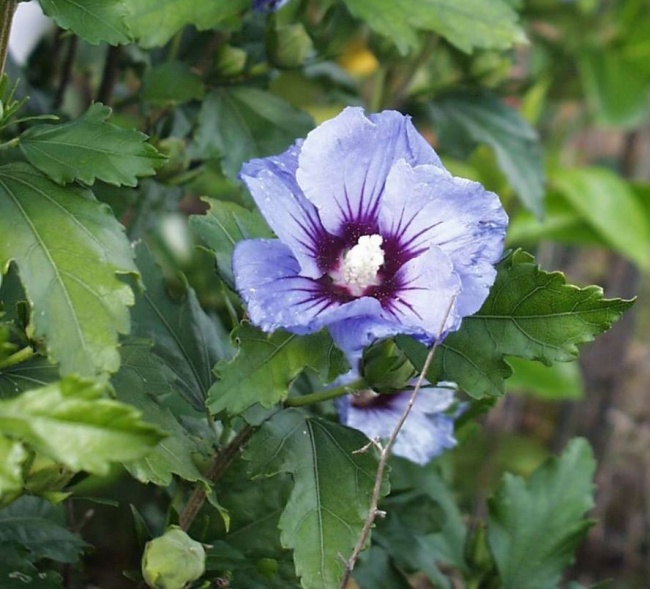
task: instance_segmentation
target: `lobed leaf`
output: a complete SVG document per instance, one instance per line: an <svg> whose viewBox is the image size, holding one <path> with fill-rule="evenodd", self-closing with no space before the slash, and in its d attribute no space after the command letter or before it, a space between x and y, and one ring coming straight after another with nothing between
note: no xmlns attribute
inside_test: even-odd
<svg viewBox="0 0 650 589"><path fill-rule="evenodd" d="M216 362L230 354L225 345L226 334L218 321L209 317L201 307L193 290L188 285L185 300L179 303L175 302L168 296L164 279L160 270L147 247L144 243L139 243L135 248L137 262L146 290L138 296L133 310L134 334L154 342L153 351L175 375L174 386L185 399L198 411L204 410L207 393L214 380L212 369Z"/></svg>
<svg viewBox="0 0 650 589"><path fill-rule="evenodd" d="M22 496L10 505L0 511L0 546L3 550L3 556L20 551L28 562L32 562L45 558L64 563L72 563L78 560L79 555L86 545L79 536L66 529L63 524L64 520L60 509L43 499L27 496Z"/></svg>
<svg viewBox="0 0 650 589"><path fill-rule="evenodd" d="M250 0L193 0L189 2L185 0L129 0L127 22L134 36L140 45L146 48L162 46L175 34L187 25L193 25L199 30L206 30L216 26L228 24L250 7Z"/></svg>
<svg viewBox="0 0 650 589"><path fill-rule="evenodd" d="M607 330L634 302L618 299L604 299L601 288L594 286L581 289L567 284L563 275L558 272L547 273L541 270L530 255L518 250L500 263L496 280L484 305L476 315L464 319L459 331L447 336L437 350L426 377L432 382L452 380L474 398L502 395L505 381L513 372L505 361L506 355L541 361L547 365L559 361L570 361L578 356L578 345L593 340L596 335ZM399 336L397 342L417 368L422 366L427 353L426 347L410 338Z"/></svg>
<svg viewBox="0 0 650 589"><path fill-rule="evenodd" d="M103 398L107 386L69 377L59 382L26 392L12 399L0 401L0 429L5 433L29 443L34 449L75 471L83 470L98 474L106 474L111 463L138 459L148 452L164 437L157 428L143 422L138 411L132 407L116 401Z"/></svg>
<svg viewBox="0 0 650 589"><path fill-rule="evenodd" d="M238 343L239 351L232 361L219 363L215 368L218 378L208 393L207 405L213 413L225 411L231 414L238 414L259 402L263 407L269 408L286 398L291 384L306 367L320 374L321 380L328 382L347 370L347 364L343 354L333 343L328 333L324 330L311 335L299 336L281 331L277 331L270 335L262 332L248 323L244 323L233 332L233 339Z"/></svg>
<svg viewBox="0 0 650 589"><path fill-rule="evenodd" d="M162 404L160 400L177 394L171 384L174 375L168 367L156 356L151 352L151 342L131 339L121 346L122 364L119 372L113 376L112 381L118 400L136 407L142 414L142 418L167 435L151 452L140 458L124 465L135 478L144 483L151 483L161 486L169 486L174 474L187 481L200 481L209 484L197 467L194 460L203 450L200 442L191 436L169 409Z"/></svg>
<svg viewBox="0 0 650 589"><path fill-rule="evenodd" d="M438 129L442 146L449 151L466 155L466 146L484 142L493 149L500 167L525 206L539 218L543 215L544 181L544 166L541 147L537 133L517 111L503 103L496 95L484 92L479 94L461 93L454 93L436 99L427 104L428 112Z"/></svg>
<svg viewBox="0 0 650 589"><path fill-rule="evenodd" d="M154 147L145 143L147 136L135 130L121 128L106 122L112 110L100 103L95 103L78 119L68 123L55 125L45 124L32 127L20 136L20 146L25 156L32 165L57 182L63 184L79 180L91 186L97 178L110 184L136 186L138 176L150 176L155 173L155 169L163 164L166 159Z"/></svg>
<svg viewBox="0 0 650 589"><path fill-rule="evenodd" d="M250 159L272 155L284 151L296 138L305 136L313 127L313 121L309 115L295 108L280 98L260 89L241 87L220 88L208 94L202 104L198 117L198 126L194 139L193 149L203 158L222 158L222 166L225 174L231 178L236 178L242 164Z"/></svg>
<svg viewBox="0 0 650 589"><path fill-rule="evenodd" d="M12 163L0 167L0 255L0 270L5 274L11 262L16 262L30 305L35 338L44 338L49 355L60 363L61 374L75 373L85 376L114 372L119 368L118 335L130 331L129 308L134 299L130 287L119 280L116 274L137 273L131 248L121 227L106 205L97 202L89 191L70 186L59 186L30 166L22 163Z"/></svg>
<svg viewBox="0 0 650 589"><path fill-rule="evenodd" d="M337 587L344 570L345 560L350 554L356 542L368 513L378 463L375 451L354 453L368 443L366 437L358 431L322 419L308 417L295 410L286 410L278 413L261 428L249 442L243 457L250 462L250 472L254 477L271 476L281 472L292 473L294 481L294 487L279 522L282 543L286 547L293 549L296 571L302 580L302 587L306 589L326 589Z"/></svg>
<svg viewBox="0 0 650 589"><path fill-rule="evenodd" d="M230 286L234 288L234 280L231 263L232 255L235 245L243 239L274 237L258 210L250 211L235 203L223 201L211 198L202 199L211 206L205 215L193 215L190 219L190 226L203 240L210 249L215 253L219 273Z"/></svg>
<svg viewBox="0 0 650 589"><path fill-rule="evenodd" d="M38 0L45 14L53 19L60 28L67 30L71 30L78 36L92 44L97 44L104 42L114 45L126 44L132 42L132 37L126 22L127 10L127 4L125 0Z"/></svg>
<svg viewBox="0 0 650 589"><path fill-rule="evenodd" d="M507 474L501 486L489 503L488 541L498 569L504 589L554 589L561 578L563 569L573 560L573 552L594 522L584 518L584 514L593 507L595 461L588 443L582 439L575 439L568 446L560 458L552 458L534 472L526 483L522 478Z"/></svg>
<svg viewBox="0 0 650 589"><path fill-rule="evenodd" d="M403 0L398 3L391 0L343 0L352 14L367 22L369 26L377 32L390 38L403 55L418 46L417 30L423 30L436 32L462 51L469 53L478 48L487 49L506 49L525 40L525 36L517 21L517 14L504 0L465 0L461 3L454 0Z"/></svg>
<svg viewBox="0 0 650 589"><path fill-rule="evenodd" d="M0 497L3 495L20 491L23 485L22 466L28 454L20 442L1 436L0 437Z"/></svg>

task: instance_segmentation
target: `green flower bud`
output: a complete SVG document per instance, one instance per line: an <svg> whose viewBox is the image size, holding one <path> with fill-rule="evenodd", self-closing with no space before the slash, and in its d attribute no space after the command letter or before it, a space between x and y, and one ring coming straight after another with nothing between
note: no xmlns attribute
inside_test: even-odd
<svg viewBox="0 0 650 589"><path fill-rule="evenodd" d="M223 77L234 77L240 75L244 70L246 65L247 55L245 50L229 45L224 44L219 49L216 56L215 65L216 72Z"/></svg>
<svg viewBox="0 0 650 589"><path fill-rule="evenodd" d="M177 526L170 526L163 535L150 541L146 544L142 562L142 574L148 586L157 589L181 589L188 583L201 577L205 570L206 555L202 544L192 539L182 530Z"/></svg>
<svg viewBox="0 0 650 589"><path fill-rule="evenodd" d="M417 372L405 355L397 346L393 340L384 340L371 346L364 351L362 362L362 374L365 381L373 390L379 393L391 393L405 389Z"/></svg>
<svg viewBox="0 0 650 589"><path fill-rule="evenodd" d="M312 40L301 23L294 24L282 25L268 30L266 38L266 49L270 62L277 67L282 68L295 68L299 67L312 55L314 50Z"/></svg>
<svg viewBox="0 0 650 589"><path fill-rule="evenodd" d="M184 172L189 168L190 160L186 144L183 139L175 137L169 137L159 141L156 148L169 159L164 164L158 171L158 177L162 179L168 179Z"/></svg>

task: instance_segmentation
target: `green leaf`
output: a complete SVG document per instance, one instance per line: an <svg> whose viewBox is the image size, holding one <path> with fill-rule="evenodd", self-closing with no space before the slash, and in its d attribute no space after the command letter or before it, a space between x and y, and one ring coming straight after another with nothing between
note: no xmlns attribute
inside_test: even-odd
<svg viewBox="0 0 650 589"><path fill-rule="evenodd" d="M230 286L234 288L234 281L231 263L232 254L236 243L244 239L274 237L263 218L256 210L250 211L235 203L223 201L211 198L203 198L211 206L205 215L193 215L190 219L190 226L216 255L219 273Z"/></svg>
<svg viewBox="0 0 650 589"><path fill-rule="evenodd" d="M279 412L256 433L245 450L244 458L250 462L250 471L254 477L271 476L281 472L292 473L294 480L294 488L280 519L281 539L284 546L293 549L297 574L302 578L302 586L306 589L326 589L337 587L343 572L346 559L352 551L368 513L378 463L375 451L353 453L367 444L367 439L360 432L322 419L307 417L294 409Z"/></svg>
<svg viewBox="0 0 650 589"><path fill-rule="evenodd" d="M518 391L536 398L550 401L571 400L583 399L584 395L580 368L577 362L567 362L557 363L550 366L545 366L539 363L517 358L509 358L508 361L514 372L513 376L507 381L507 391Z"/></svg>
<svg viewBox="0 0 650 589"><path fill-rule="evenodd" d="M140 242L136 247L136 259L146 290L138 296L133 310L134 334L154 341L153 351L175 375L174 387L198 412L205 409L204 403L208 390L215 379L211 368L219 361L230 354L226 346L227 336L219 322L209 317L201 307L193 290L188 286L184 301L178 303L171 300L167 294L165 282L161 272L145 244Z"/></svg>
<svg viewBox="0 0 650 589"><path fill-rule="evenodd" d="M43 571L33 565L26 563L16 563L16 566L9 566L0 562L0 586L4 589L64 589L61 576L57 573L53 571Z"/></svg>
<svg viewBox="0 0 650 589"><path fill-rule="evenodd" d="M607 330L633 302L619 299L604 299L601 287L591 286L582 289L567 284L563 275L558 272L547 273L540 269L529 254L518 250L500 263L496 280L484 305L476 315L464 319L459 331L448 335L437 349L427 377L432 383L447 380L457 382L462 389L475 398L502 395L505 381L513 372L505 361L506 355L541 361L548 366L553 362L574 360L578 354L577 345L593 340L596 335ZM417 369L423 365L427 352L423 345L410 338L399 336L397 342Z"/></svg>
<svg viewBox="0 0 650 589"><path fill-rule="evenodd" d="M579 71L587 100L599 123L614 126L633 127L641 122L648 110L647 97L649 82L647 77L639 74L638 70L630 66L619 48L609 47L590 47L582 51L578 59Z"/></svg>
<svg viewBox="0 0 650 589"><path fill-rule="evenodd" d="M125 19L127 15L127 3L123 0L38 0L45 14L51 17L61 29L70 30L83 39L93 44L104 42L114 45L131 43L132 38Z"/></svg>
<svg viewBox="0 0 650 589"><path fill-rule="evenodd" d="M16 492L21 490L23 484L22 465L27 457L27 453L21 443L2 436L0 436L0 496L7 494Z"/></svg>
<svg viewBox="0 0 650 589"><path fill-rule="evenodd" d="M205 88L200 76L192 71L188 65L177 61L168 61L153 68L146 73L143 79L143 98L148 101L156 103L162 103L173 102L179 104L194 99L203 99Z"/></svg>
<svg viewBox="0 0 650 589"><path fill-rule="evenodd" d="M485 143L493 149L500 167L519 196L524 206L541 218L543 212L544 180L543 162L541 146L536 132L518 112L505 104L495 95L485 92L476 94L462 93L454 93L436 99L427 104L428 112L439 131L441 144L443 148L462 157L468 156L467 146L473 147L476 143Z"/></svg>
<svg viewBox="0 0 650 589"><path fill-rule="evenodd" d="M354 578L361 589L411 589L412 585L408 581L407 576L394 565L386 551L381 547L372 545L362 556L358 564L354 570Z"/></svg>
<svg viewBox="0 0 650 589"><path fill-rule="evenodd" d="M118 400L132 405L142 412L143 419L167 435L152 451L139 459L128 463L124 466L137 479L145 483L150 482L160 486L168 486L175 474L188 481L202 481L208 483L194 463L194 459L203 449L199 441L193 438L179 422L169 409L162 405L159 399L176 394L172 386L173 374L151 350L151 343L140 340L129 340L121 346L122 364L119 372L113 376L112 381Z"/></svg>
<svg viewBox="0 0 650 589"><path fill-rule="evenodd" d="M650 267L650 256L648 252L650 244L650 223L643 207L635 195L633 187L614 173L605 169L592 167L580 169L563 169L554 171L551 181L554 186L578 213L585 222L610 246L644 268Z"/></svg>
<svg viewBox="0 0 650 589"><path fill-rule="evenodd" d="M59 382L26 392L12 399L0 401L0 430L25 441L39 451L75 471L83 470L98 474L106 474L111 463L138 459L151 450L163 437L158 429L143 422L137 410L117 401L102 398L106 390L106 386L69 377Z"/></svg>
<svg viewBox="0 0 650 589"><path fill-rule="evenodd" d="M327 332L323 330L312 335L300 336L280 331L270 335L262 332L248 323L244 323L233 332L233 338L239 345L239 352L232 361L219 363L215 368L219 380L209 389L207 405L214 414L225 410L231 414L238 414L257 403L268 408L287 398L290 386L306 367L318 373L322 381L329 382L346 370L347 364L341 351L336 348Z"/></svg>
<svg viewBox="0 0 650 589"><path fill-rule="evenodd" d="M239 16L251 6L249 0L194 0L190 2L186 0L129 0L128 5L129 14L127 22L134 36L141 46L148 48L162 46L176 33L187 25L193 25L200 30L205 30L229 23L237 23Z"/></svg>
<svg viewBox="0 0 650 589"><path fill-rule="evenodd" d="M296 138L305 136L313 127L313 122L310 116L292 106L280 98L257 88L236 86L219 88L208 94L202 105L198 118L198 127L193 148L201 158L222 158L222 166L226 175L231 178L236 178L242 163L254 158L277 154L287 149Z"/></svg>
<svg viewBox="0 0 650 589"><path fill-rule="evenodd" d="M133 304L133 294L129 286L119 280L117 274L138 273L132 259L133 253L121 226L112 215L108 206L98 203L89 192L73 187L61 187L26 164L15 163L0 167L0 248L0 270L6 273L10 262L15 260L29 301L33 308L32 317L35 338L44 337L49 355L59 362L62 374L76 373L85 376L115 371L119 368L118 334L128 332L130 328L128 306Z"/></svg>
<svg viewBox="0 0 650 589"><path fill-rule="evenodd" d="M147 137L134 129L124 129L107 122L112 109L100 103L94 103L80 119L65 124L53 125L45 124L32 127L20 137L20 146L26 158L37 168L57 182L61 184L79 180L91 186L98 179L110 184L119 185L136 186L138 176L150 176L155 173L155 169L163 164L165 159L155 148L145 142Z"/></svg>
<svg viewBox="0 0 650 589"><path fill-rule="evenodd" d="M31 562L46 558L65 563L72 563L77 561L80 553L87 545L75 534L66 529L63 525L64 520L61 508L57 507L42 499L28 496L23 496L0 511L0 547L2 551L4 560L8 554L15 553L19 548L21 552L26 551L24 558Z"/></svg>
<svg viewBox="0 0 650 589"><path fill-rule="evenodd" d="M490 49L506 49L525 40L525 36L517 21L517 13L503 0L465 0L461 3L454 0L403 0L399 3L389 0L343 0L352 14L367 22L369 26L377 32L390 38L403 54L418 46L417 29L436 32L462 51L469 53L477 48Z"/></svg>
<svg viewBox="0 0 650 589"><path fill-rule="evenodd" d="M595 505L593 499L594 489L593 480L596 464L588 444L585 440L576 439L569 444L560 458L552 458L534 472L526 483L522 478L507 474L495 497L489 501L488 539L503 585L503 589L553 589L559 581L563 570L573 559L573 552L594 522L584 519L584 514Z"/></svg>

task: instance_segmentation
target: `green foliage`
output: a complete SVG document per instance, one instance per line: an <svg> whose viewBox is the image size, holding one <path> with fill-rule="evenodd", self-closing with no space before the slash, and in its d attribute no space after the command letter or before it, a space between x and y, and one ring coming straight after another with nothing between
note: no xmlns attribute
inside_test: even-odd
<svg viewBox="0 0 650 589"><path fill-rule="evenodd" d="M367 444L367 440L360 432L317 418L306 417L296 410L290 409L277 414L262 427L247 447L244 458L250 462L250 472L254 477L274 475L281 472L292 473L295 485L279 522L283 546L293 549L296 569L305 589L326 589L337 586L343 572L344 560L352 551L367 515L378 461L373 450L355 453Z"/></svg>
<svg viewBox="0 0 650 589"><path fill-rule="evenodd" d="M518 477L507 475L496 495L489 503L488 539L502 582L504 589L554 589L561 577L562 571L572 560L572 553L594 522L584 519L584 515L593 505L595 461L585 440L577 439L570 443L560 458L553 458L534 472L527 482Z"/></svg>
<svg viewBox="0 0 650 589"><path fill-rule="evenodd" d="M509 357L508 362L514 372L507 382L507 390L515 392L519 391L525 394L550 401L583 399L585 393L583 387L579 364L575 362L568 362L556 363L550 366L546 366L540 363L513 357Z"/></svg>
<svg viewBox="0 0 650 589"><path fill-rule="evenodd" d="M536 132L518 112L505 104L494 95L486 93L453 93L436 99L427 104L428 111L440 135L440 139L443 147L453 153L467 158L469 151L478 143L487 144L493 149L500 167L517 193L523 204L539 218L543 213L544 177L542 155Z"/></svg>
<svg viewBox="0 0 650 589"><path fill-rule="evenodd" d="M276 154L286 149L296 138L305 136L314 126L310 116L296 109L283 100L272 94L252 87L224 87L213 91L206 96L198 116L198 127L195 135L194 150L204 158L221 158L224 172L229 178L236 178L242 163L254 158Z"/></svg>
<svg viewBox="0 0 650 589"><path fill-rule="evenodd" d="M460 4L451 0L408 0L397 3L386 0L344 0L351 13L363 20L377 32L390 38L404 55L418 46L417 30L435 31L456 47L468 53L477 48L505 49L524 40L525 35L517 23L517 14L502 0L467 0Z"/></svg>
<svg viewBox="0 0 650 589"><path fill-rule="evenodd" d="M61 374L77 373L86 376L116 371L119 367L118 334L128 332L130 328L128 306L133 305L133 294L129 286L119 280L117 274L137 273L132 258L132 251L121 227L106 206L97 202L89 192L72 186L61 187L27 164L15 163L0 167L0 234L7 237L0 242L0 269L6 273L10 262L16 263L30 303L35 310L32 319L36 337L44 337L48 352L60 364Z"/></svg>
<svg viewBox="0 0 650 589"><path fill-rule="evenodd" d="M200 410L204 407L204 400L213 381L212 366L227 354L226 336L219 322L209 317L200 306L193 290L188 287L183 302L175 302L167 295L165 282L151 254L143 243L136 245L136 260L141 273L145 289L137 298L133 313L135 325L134 333L142 338L151 339L154 343L153 351L175 376L173 385L195 409Z"/></svg>
<svg viewBox="0 0 650 589"><path fill-rule="evenodd" d="M576 359L578 352L577 345L590 341L598 334L608 329L633 302L619 299L604 299L600 288L593 286L582 289L566 284L563 274L542 272L530 255L517 250L501 262L495 283L485 303L478 313L465 319L459 331L450 335L440 344L427 375L429 381L452 380L473 397L479 399L485 396L498 396L504 392L504 380L513 373L505 360L506 356L515 356L548 364ZM417 368L422 366L427 352L424 346L407 337L398 337L397 342Z"/></svg>
<svg viewBox="0 0 650 589"><path fill-rule="evenodd" d="M23 485L22 466L27 456L27 452L21 443L4 437L0 437L0 496L7 495L20 491Z"/></svg>
<svg viewBox="0 0 650 589"><path fill-rule="evenodd" d="M129 43L132 39L126 20L128 4L126 0L86 0L79 2L72 0L38 0L45 14L51 17L61 29L71 30L90 43L96 44L104 42L114 45Z"/></svg>
<svg viewBox="0 0 650 589"><path fill-rule="evenodd" d="M259 212L255 211L250 211L235 203L222 201L210 198L204 198L210 207L206 215L195 215L190 218L190 224L192 228L215 254L219 273L230 286L234 288L234 280L231 264L232 253L237 242L244 239L261 238L269 238L273 236Z"/></svg>
<svg viewBox="0 0 650 589"><path fill-rule="evenodd" d="M151 450L163 437L159 430L143 422L138 411L128 405L104 398L107 387L69 377L59 382L26 392L12 399L0 401L0 428L4 434L20 439L37 451L59 462L74 471L83 470L99 474L106 474L111 463L128 461L140 458Z"/></svg>
<svg viewBox="0 0 650 589"><path fill-rule="evenodd" d="M239 351L232 361L219 363L215 368L219 379L210 389L207 404L211 411L215 413L225 411L231 414L237 414L258 403L264 407L269 408L285 399L294 380L308 367L320 376L321 381L330 382L337 376L346 371L347 365L343 355L334 345L328 333L324 330L311 335L297 336L279 330L269 336L247 323L243 323L233 334L234 340L238 343Z"/></svg>
<svg viewBox="0 0 650 589"><path fill-rule="evenodd" d="M177 61L169 61L154 67L146 73L143 79L143 90L142 94L144 99L153 103L162 103L173 102L179 104L194 99L202 99L205 92L205 87L200 77L185 64Z"/></svg>
<svg viewBox="0 0 650 589"><path fill-rule="evenodd" d="M112 110L100 103L94 103L82 117L69 123L58 125L39 125L31 128L21 136L20 143L21 149L31 164L58 183L68 183L77 179L91 186L98 179L111 184L133 186L137 185L137 176L152 176L165 159L151 145L144 143L146 136L134 130L122 129L106 121Z"/></svg>

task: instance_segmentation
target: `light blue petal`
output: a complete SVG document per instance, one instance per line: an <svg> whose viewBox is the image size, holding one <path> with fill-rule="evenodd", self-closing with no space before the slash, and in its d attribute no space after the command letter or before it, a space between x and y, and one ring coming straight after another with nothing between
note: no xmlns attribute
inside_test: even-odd
<svg viewBox="0 0 650 589"><path fill-rule="evenodd" d="M376 219L379 204L390 169L397 160L403 159L411 165L428 164L441 167L440 160L433 150L416 131L409 118L395 111L386 111L366 118L361 108L346 108L340 115L320 125L308 135L301 148L297 173L297 180L305 195L318 209L323 225L330 233L341 236L343 227L352 223L368 223Z"/></svg>
<svg viewBox="0 0 650 589"><path fill-rule="evenodd" d="M501 258L507 222L507 216L496 194L485 190L479 183L455 177L434 166L420 166L413 168L403 160L394 166L389 175L378 221L383 234L400 235L400 241L410 249L417 251L432 243L438 246L450 259L462 285L457 302L457 312L459 316L468 316L478 311L487 296L496 274L493 265Z"/></svg>
<svg viewBox="0 0 650 589"><path fill-rule="evenodd" d="M317 263L318 242L323 238L324 231L316 209L303 195L295 180L298 152L302 142L300 141L281 155L252 160L243 165L240 176L250 191L260 211L271 228L283 243L287 245L300 265L301 273L306 277L317 278L323 274Z"/></svg>

